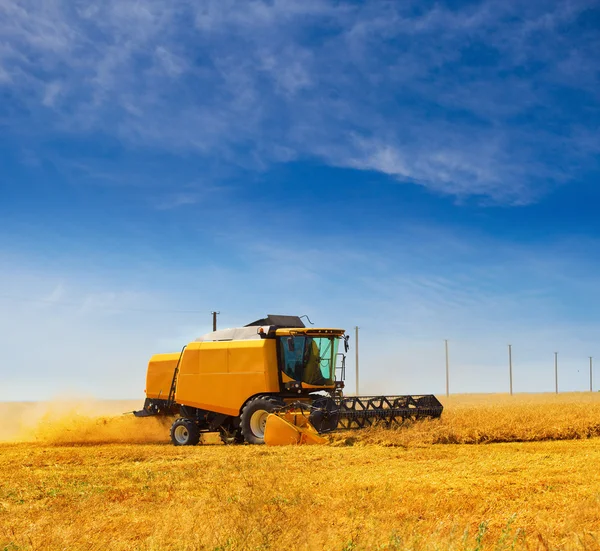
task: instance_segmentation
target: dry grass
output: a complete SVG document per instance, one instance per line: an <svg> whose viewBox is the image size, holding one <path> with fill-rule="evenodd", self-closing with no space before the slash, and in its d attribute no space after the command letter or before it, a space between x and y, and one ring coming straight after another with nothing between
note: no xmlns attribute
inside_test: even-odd
<svg viewBox="0 0 600 551"><path fill-rule="evenodd" d="M443 444L471 444L583 439L600 436L600 393L568 393L556 395L552 394L502 395L476 395L454 396L442 399L445 408L441 419L422 421L408 425L399 430L385 430L375 429L351 435L337 434L333 443L351 443L376 444L388 446L401 446Z"/></svg>
<svg viewBox="0 0 600 551"><path fill-rule="evenodd" d="M206 445L192 448L176 448L167 443L167 429L154 420L125 417L95 418L77 411L39 410L36 421L14 423L26 431L11 440L34 440L0 444L0 550L85 549L93 550L298 549L458 549L600 549L600 483L596 472L600 459L600 439L594 438L600 418L600 395L570 395L550 396L451 397L441 420L416 424L391 431L381 429L333 436L331 446L271 448L247 446ZM490 445L464 445L496 441L512 441Z"/></svg>

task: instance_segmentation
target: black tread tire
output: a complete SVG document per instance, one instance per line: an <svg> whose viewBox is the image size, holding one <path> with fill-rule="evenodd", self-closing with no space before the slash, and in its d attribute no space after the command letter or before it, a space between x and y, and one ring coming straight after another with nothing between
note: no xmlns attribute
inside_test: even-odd
<svg viewBox="0 0 600 551"><path fill-rule="evenodd" d="M242 409L240 417L240 428L245 441L250 444L264 444L264 436L253 432L251 420L254 414L262 410L271 413L286 404L281 399L270 396L259 396L246 403Z"/></svg>
<svg viewBox="0 0 600 551"><path fill-rule="evenodd" d="M184 418L180 418L175 421L171 427L170 434L172 442L175 446L190 446L197 445L200 440L200 430L196 423L190 419Z"/></svg>

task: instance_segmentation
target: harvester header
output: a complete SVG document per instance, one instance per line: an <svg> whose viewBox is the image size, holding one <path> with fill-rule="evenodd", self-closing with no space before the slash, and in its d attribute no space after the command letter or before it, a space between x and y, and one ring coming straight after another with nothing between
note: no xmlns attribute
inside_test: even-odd
<svg viewBox="0 0 600 551"><path fill-rule="evenodd" d="M243 327L213 331L184 346L180 353L158 354L150 358L146 380L146 398L143 409L133 413L139 417L162 415L176 417L171 429L171 439L175 445L193 445L199 442L201 433L219 431L224 443L276 444L294 442L317 443L321 434L341 428L346 429L363 428L379 424L390 426L411 418L440 417L443 407L434 396L344 396L345 354L348 349L348 337L343 329L306 327L298 316L270 315Z"/></svg>

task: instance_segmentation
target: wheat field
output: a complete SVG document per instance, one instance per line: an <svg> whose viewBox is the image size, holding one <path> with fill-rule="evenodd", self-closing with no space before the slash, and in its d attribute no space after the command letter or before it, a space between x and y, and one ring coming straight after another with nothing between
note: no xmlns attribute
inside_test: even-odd
<svg viewBox="0 0 600 551"><path fill-rule="evenodd" d="M62 400L44 404L0 404L0 550L131 550L340 549L419 550L600 549L600 394L579 393L555 395L499 395L453 396L443 400L446 409L440 420L418 422L392 430L378 429L331 434L328 445L300 447L224 446L211 434L200 447L174 448L168 441L169 423L117 414L137 407L137 403Z"/></svg>

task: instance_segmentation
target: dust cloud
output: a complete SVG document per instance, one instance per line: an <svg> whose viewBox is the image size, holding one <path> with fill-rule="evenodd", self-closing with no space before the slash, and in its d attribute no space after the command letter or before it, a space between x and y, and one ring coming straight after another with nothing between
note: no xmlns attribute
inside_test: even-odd
<svg viewBox="0 0 600 551"><path fill-rule="evenodd" d="M0 402L0 442L36 442L49 444L148 443L167 443L169 439L169 428L172 420L167 418L136 418L131 413L125 414L141 407L142 403L138 401L127 401L65 398L46 402Z"/></svg>

